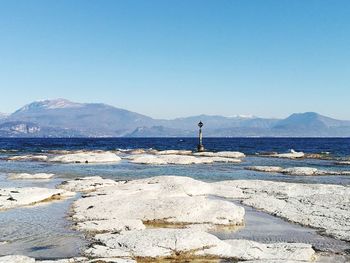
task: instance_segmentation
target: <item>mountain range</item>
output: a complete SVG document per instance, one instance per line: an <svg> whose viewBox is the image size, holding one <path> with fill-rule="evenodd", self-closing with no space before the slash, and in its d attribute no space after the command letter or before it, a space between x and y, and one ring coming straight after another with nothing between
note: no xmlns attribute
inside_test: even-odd
<svg viewBox="0 0 350 263"><path fill-rule="evenodd" d="M152 118L148 116L100 103L77 103L62 99L55 99L35 102L28 104L11 114L0 114L0 137L193 137L197 136L198 130L197 123L201 120L204 124L203 131L205 136L210 137L350 137L350 121L336 120L313 112L295 113L285 119L263 118L252 116L235 116L231 117L202 115L168 120Z"/></svg>

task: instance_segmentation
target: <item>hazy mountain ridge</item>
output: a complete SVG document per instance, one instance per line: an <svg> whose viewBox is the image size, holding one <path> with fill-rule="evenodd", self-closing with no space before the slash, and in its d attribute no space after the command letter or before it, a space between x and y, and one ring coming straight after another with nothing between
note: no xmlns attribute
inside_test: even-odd
<svg viewBox="0 0 350 263"><path fill-rule="evenodd" d="M202 115L168 120L156 119L140 114L101 103L77 103L62 99L34 102L26 105L10 115L0 115L0 137L124 137L192 137L197 136L198 130L197 123L201 120L204 124L204 135L214 137L275 137L279 136L298 137L343 137L350 136L350 121L337 120L312 112L293 114L285 119L260 118L253 116L238 116L228 117L213 115Z"/></svg>

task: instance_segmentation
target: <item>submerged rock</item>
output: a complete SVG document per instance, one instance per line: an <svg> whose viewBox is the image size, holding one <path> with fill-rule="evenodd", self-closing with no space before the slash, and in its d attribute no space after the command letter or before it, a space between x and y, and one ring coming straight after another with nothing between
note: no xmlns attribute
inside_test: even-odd
<svg viewBox="0 0 350 263"><path fill-rule="evenodd" d="M247 167L244 169L255 171L261 172L278 173L282 172L283 168L282 167L272 166L249 166L251 167Z"/></svg>
<svg viewBox="0 0 350 263"><path fill-rule="evenodd" d="M218 182L213 184L228 188L229 186L241 188L245 197L242 201L245 204L297 223L308 226L320 229L326 234L346 241L350 241L350 187L337 185L313 184L302 184L255 180L237 180L233 181Z"/></svg>
<svg viewBox="0 0 350 263"><path fill-rule="evenodd" d="M100 152L95 151L97 152L90 152L72 153L68 154L60 155L53 157L48 160L50 162L73 163L101 163L118 162L122 159L114 153L112 152Z"/></svg>
<svg viewBox="0 0 350 263"><path fill-rule="evenodd" d="M74 193L59 189L54 189L31 187L26 187L24 188L0 188L0 210L10 209L12 208L31 205L38 203L43 202L62 199L69 197L74 196Z"/></svg>
<svg viewBox="0 0 350 263"><path fill-rule="evenodd" d="M334 163L337 165L350 165L350 161L339 161Z"/></svg>
<svg viewBox="0 0 350 263"><path fill-rule="evenodd" d="M15 180L21 179L26 180L35 179L40 180L51 179L54 175L55 174L43 173L37 173L33 174L25 173L10 173L8 177L8 179Z"/></svg>

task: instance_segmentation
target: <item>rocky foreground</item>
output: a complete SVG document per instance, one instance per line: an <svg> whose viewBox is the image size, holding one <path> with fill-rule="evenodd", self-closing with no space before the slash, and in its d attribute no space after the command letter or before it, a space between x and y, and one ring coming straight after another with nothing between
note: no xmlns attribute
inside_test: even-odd
<svg viewBox="0 0 350 263"><path fill-rule="evenodd" d="M309 244L285 243L264 244L246 240L221 240L208 232L220 228L233 229L238 226L244 226L244 208L231 202L230 199L240 200L245 204L297 223L318 228L322 233L350 242L350 187L331 185L286 183L254 180L238 180L209 183L178 176L160 176L146 179L127 181L116 181L99 177L89 177L63 182L57 190L52 190L51 197L57 191L61 194L76 192L83 192L82 198L74 202L71 217L77 230L85 232L92 242L91 246L83 251L84 258L69 259L55 262L63 263L74 262L153 262L157 260L171 260L178 262L197 260L220 260L262 262L308 262L316 260L318 255ZM29 189L1 189L0 205L11 208L8 204L13 201L7 200L13 191L24 193ZM13 256L0 258L0 262L34 262L34 259ZM25 203L21 201L21 205L28 205L34 201ZM20 195L11 197L23 200ZM43 200L47 196L42 196L36 200ZM56 261L42 261L47 263Z"/></svg>

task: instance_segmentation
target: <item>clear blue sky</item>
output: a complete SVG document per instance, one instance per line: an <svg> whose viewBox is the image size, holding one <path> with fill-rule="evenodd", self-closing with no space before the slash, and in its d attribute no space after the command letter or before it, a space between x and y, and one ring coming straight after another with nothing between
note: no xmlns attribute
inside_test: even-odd
<svg viewBox="0 0 350 263"><path fill-rule="evenodd" d="M49 98L65 98L80 102L101 102L160 118L168 118L201 114L220 114L228 116L236 114L252 114L265 117L284 117L294 112L314 111L341 119L350 119L350 0L288 0L228 0L171 0L138 0L93 0L51 0L0 0L0 112L11 112L31 101Z"/></svg>

